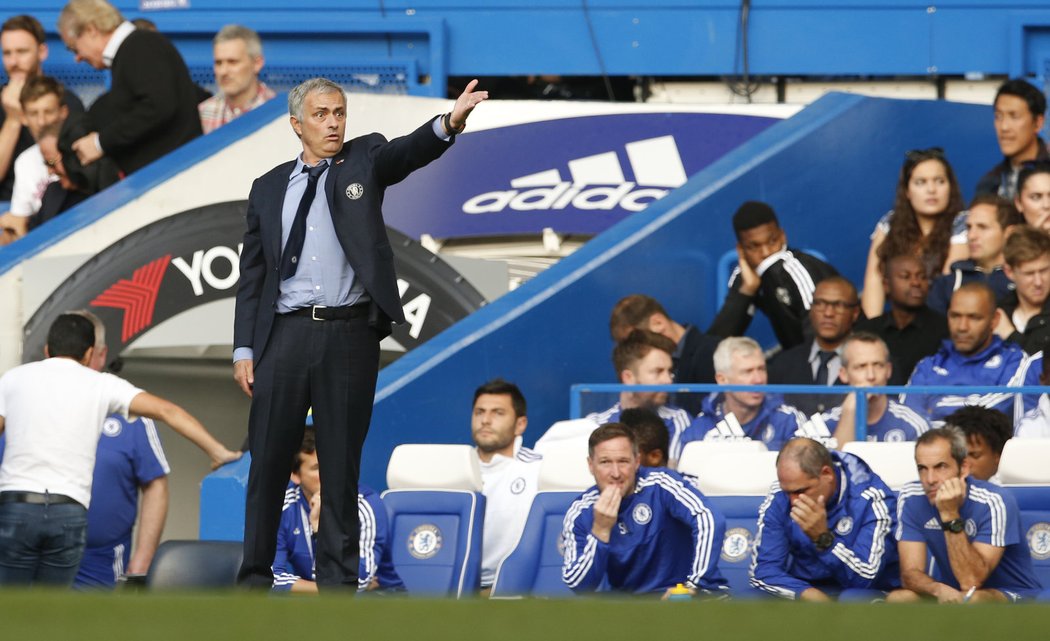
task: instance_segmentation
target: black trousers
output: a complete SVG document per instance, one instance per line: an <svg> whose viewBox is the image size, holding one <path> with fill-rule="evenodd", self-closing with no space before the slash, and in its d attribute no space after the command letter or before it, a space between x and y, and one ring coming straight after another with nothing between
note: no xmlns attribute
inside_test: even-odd
<svg viewBox="0 0 1050 641"><path fill-rule="evenodd" d="M321 513L315 553L316 578L319 588L343 588L356 591L358 578L359 536L357 501L361 452L370 423L379 361L379 337L367 321L368 305L361 305L361 312L346 320L316 321L304 316L277 316L263 357L255 363L253 396L249 420L251 461L246 500L244 555L238 578L241 583L254 588L269 588L273 581L272 568L285 491L289 480L292 463L300 448L308 409L312 406L321 484Z"/></svg>

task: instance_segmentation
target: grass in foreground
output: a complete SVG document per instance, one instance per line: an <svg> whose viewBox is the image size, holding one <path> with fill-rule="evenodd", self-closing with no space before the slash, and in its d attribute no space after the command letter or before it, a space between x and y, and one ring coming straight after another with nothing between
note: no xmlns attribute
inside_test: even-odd
<svg viewBox="0 0 1050 641"><path fill-rule="evenodd" d="M54 639L124 641L279 639L285 641L333 639L348 640L366 639L528 641L630 639L640 641L763 639L782 641L830 639L846 641L874 641L1003 639L1007 641L1044 640L1050 638L1050 605L980 606L815 605L772 601L701 602L672 603L643 600L606 599L493 601L469 600L462 601L395 598L302 598L232 594L77 594L65 592L0 591L0 639L36 641Z"/></svg>

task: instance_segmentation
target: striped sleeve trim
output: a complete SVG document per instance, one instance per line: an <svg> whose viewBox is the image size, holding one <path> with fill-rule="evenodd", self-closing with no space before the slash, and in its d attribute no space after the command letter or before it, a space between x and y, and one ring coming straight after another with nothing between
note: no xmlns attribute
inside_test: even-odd
<svg viewBox="0 0 1050 641"><path fill-rule="evenodd" d="M815 289L815 285L810 274L802 263L788 250L784 260L784 269L792 279L802 299L803 305L806 310L810 309Z"/></svg>
<svg viewBox="0 0 1050 641"><path fill-rule="evenodd" d="M152 452L166 474L170 474L171 470L163 449L159 435L156 428L155 422L151 419L143 417L143 422L148 442Z"/></svg>
<svg viewBox="0 0 1050 641"><path fill-rule="evenodd" d="M378 560L376 556L376 537L377 531L375 514L371 506L362 494L358 494L358 514L360 525L360 560L364 567L364 571L359 574L358 591L366 590L378 572Z"/></svg>
<svg viewBox="0 0 1050 641"><path fill-rule="evenodd" d="M876 518L876 525L873 531L870 549L867 559L861 559L849 548L842 542L836 543L832 550L834 556L844 563L847 567L859 576L867 580L875 580L882 569L883 557L885 553L885 540L892 527L892 519L886 500L886 494L880 489L872 487L862 492L861 496L867 499Z"/></svg>
<svg viewBox="0 0 1050 641"><path fill-rule="evenodd" d="M1007 512L1003 497L986 489L971 486L969 496L977 502L987 506L989 510L992 530L990 540L991 545L1005 548Z"/></svg>
<svg viewBox="0 0 1050 641"><path fill-rule="evenodd" d="M598 540L588 532L587 541L583 551L579 556L573 531L574 524L584 510L591 508L598 499L599 492L595 489L586 493L570 505L563 521L563 529L562 536L563 540L564 560L562 577L567 586L571 588L577 587L593 565Z"/></svg>
<svg viewBox="0 0 1050 641"><path fill-rule="evenodd" d="M681 481L665 473L653 472L639 482L639 488L654 486L660 487L674 499L687 508L696 520L699 534L694 546L694 557L688 582L694 588L698 587L711 566L714 548L715 518L713 514L696 493L687 488Z"/></svg>
<svg viewBox="0 0 1050 641"><path fill-rule="evenodd" d="M918 496L925 497L925 492L919 482L912 482L907 484L899 491L897 501L897 528L895 533L895 537L898 541L902 540L903 534L903 519L904 507L907 499Z"/></svg>
<svg viewBox="0 0 1050 641"><path fill-rule="evenodd" d="M541 454L529 448L520 447L515 457L520 461L527 463L532 463L542 461L543 457Z"/></svg>
<svg viewBox="0 0 1050 641"><path fill-rule="evenodd" d="M888 409L893 416L907 423L913 427L918 435L921 435L930 429L929 423L909 407L902 405L891 400L888 405Z"/></svg>
<svg viewBox="0 0 1050 641"><path fill-rule="evenodd" d="M300 486L296 485L286 489L282 511L286 510L290 507L295 505L299 501L300 495Z"/></svg>
<svg viewBox="0 0 1050 641"><path fill-rule="evenodd" d="M791 599L795 599L796 595L793 591L766 583L756 577L756 572L758 560L758 552L760 548L764 529L764 522L766 513L780 489L778 484L774 484L770 493L762 504L759 511L756 532L752 552L752 558L749 568L749 582L751 586L764 591L775 596Z"/></svg>

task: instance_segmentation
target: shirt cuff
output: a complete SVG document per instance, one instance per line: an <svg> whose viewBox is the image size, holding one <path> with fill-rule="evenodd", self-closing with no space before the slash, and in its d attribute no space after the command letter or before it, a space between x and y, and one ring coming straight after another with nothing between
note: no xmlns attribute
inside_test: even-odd
<svg viewBox="0 0 1050 641"><path fill-rule="evenodd" d="M254 360L253 355L253 349L250 347L239 347L234 349L233 356L233 363L241 360Z"/></svg>
<svg viewBox="0 0 1050 641"><path fill-rule="evenodd" d="M444 127L442 121L444 116L438 116L432 123L433 130L436 136L440 139L444 141L450 141L452 137L445 133Z"/></svg>
<svg viewBox="0 0 1050 641"><path fill-rule="evenodd" d="M104 154L104 151L101 144L100 138L100 134L96 131L94 135L94 140L97 151Z"/></svg>

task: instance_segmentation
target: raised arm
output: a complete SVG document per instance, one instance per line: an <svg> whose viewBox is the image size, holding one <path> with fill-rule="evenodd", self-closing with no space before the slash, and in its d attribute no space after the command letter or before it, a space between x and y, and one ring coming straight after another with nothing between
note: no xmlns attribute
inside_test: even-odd
<svg viewBox="0 0 1050 641"><path fill-rule="evenodd" d="M134 396L129 407L130 414L144 416L165 422L179 434L196 445L210 457L213 469L240 458L241 453L230 451L210 434L199 421L181 407L169 401L146 392L140 392Z"/></svg>

